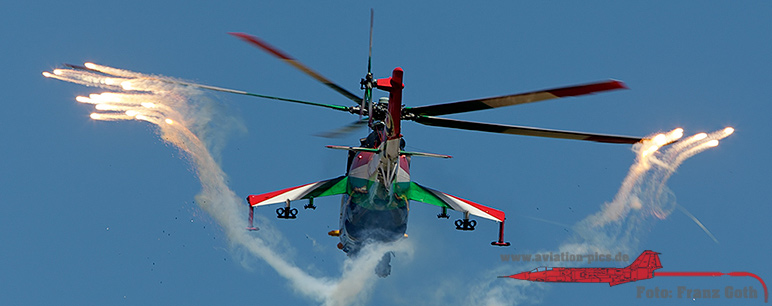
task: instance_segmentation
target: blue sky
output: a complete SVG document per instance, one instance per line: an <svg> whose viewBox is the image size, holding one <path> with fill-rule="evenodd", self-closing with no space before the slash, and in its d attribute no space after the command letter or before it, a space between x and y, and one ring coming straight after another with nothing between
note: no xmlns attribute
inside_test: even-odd
<svg viewBox="0 0 772 306"><path fill-rule="evenodd" d="M285 1L261 3L156 2L41 1L34 3L5 3L0 11L0 36L3 42L3 110L0 173L1 232L0 305L272 304L303 305L313 301L300 295L265 263L230 247L220 227L193 202L201 188L190 163L176 148L163 142L151 125L143 122L94 122L88 117L93 109L74 101L74 96L92 93L94 89L48 79L39 74L64 64L90 62L264 94L346 105L347 100L303 74L225 33L246 32L263 38L355 93L366 68L369 8L375 8L373 68L376 77L385 77L398 65L405 70L404 104L414 106L515 93L615 78L626 82L630 90L450 116L458 119L640 136L682 127L688 135L734 126L737 132L715 147L685 162L667 183L680 204L701 220L721 242L716 244L684 214L677 210L667 219L645 223L635 255L648 248L659 252L666 271L746 271L771 278L768 186L772 138L766 89L772 81L771 5L765 2L631 3L613 1L529 3L524 2L324 3ZM409 149L453 155L453 160L413 159L412 179L425 185L504 210L508 216L506 237L514 246L504 249L490 247L497 225L483 220L473 233L455 231L450 221L436 219L437 207L412 204L408 231L415 250L411 259L396 258L393 276L376 282L367 304L458 304L495 269L520 272L536 266L501 263L500 255L552 250L572 236L571 228L534 220L538 218L571 226L613 199L634 158L631 147L441 129L406 123L402 129ZM345 170L345 153L323 148L324 144L355 145L360 134L333 141L312 136L357 119L343 113L216 93L227 114L240 117L246 130L231 132L220 159L231 189L242 197L341 175ZM326 233L338 226L339 198L318 199L316 212L301 211L298 221L274 220L270 209L262 212L289 242L289 259L315 276L337 277L345 256ZM689 300L636 299L636 286L712 288L759 286L755 280L724 277L713 279L656 279L610 288L603 284L554 284L528 289L530 302L595 304L608 302L682 304ZM725 299L704 302L725 305Z"/></svg>

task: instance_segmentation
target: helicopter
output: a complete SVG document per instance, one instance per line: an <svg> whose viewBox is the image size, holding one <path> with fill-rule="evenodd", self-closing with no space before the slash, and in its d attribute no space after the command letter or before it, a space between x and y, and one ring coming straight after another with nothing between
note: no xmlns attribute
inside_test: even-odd
<svg viewBox="0 0 772 306"><path fill-rule="evenodd" d="M365 244L372 242L389 243L406 237L408 215L411 201L438 206L441 210L437 217L449 219L448 209L462 213L463 217L453 222L457 230L470 231L475 229L477 222L469 217L474 216L498 222L498 238L490 244L496 246L510 246L509 242L504 241L505 212L413 182L410 178L410 166L413 157L452 158L448 155L405 151L405 141L401 132L401 122L409 121L431 126L496 133L579 140L605 143L632 144L642 141L642 137L620 136L477 122L445 118L440 116L537 102L552 99L585 95L627 88L621 81L609 80L586 84L501 96L414 107L403 106L402 98L404 71L401 67L394 68L390 77L376 79L372 71L372 50L373 16L371 10L370 37L367 73L360 81L360 90L364 91L362 96L354 94L323 76L284 52L255 36L244 33L228 33L283 61L339 93L352 102L351 106L335 105L238 92L242 94L326 108L358 115L360 119L342 130L347 131L365 124L371 132L356 146L327 146L327 148L347 151L347 172L341 176L266 193L247 196L249 219L247 230L259 230L254 224L254 214L257 207L276 204L285 204L276 209L277 219L297 219L298 209L291 205L297 200L309 200L303 209L316 209L314 198L336 195L342 195L339 229L327 233L340 239L337 247L350 256L356 256ZM390 253L386 253L376 268L376 274L384 278L390 274ZM388 93L388 98L373 99L374 88Z"/></svg>

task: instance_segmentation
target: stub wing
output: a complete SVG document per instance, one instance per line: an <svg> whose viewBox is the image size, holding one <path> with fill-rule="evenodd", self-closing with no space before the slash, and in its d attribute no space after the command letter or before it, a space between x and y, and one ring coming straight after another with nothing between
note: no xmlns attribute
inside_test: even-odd
<svg viewBox="0 0 772 306"><path fill-rule="evenodd" d="M412 181L408 193L408 198L411 200L448 208L462 212L468 212L473 215L500 222L505 221L505 212L489 207L467 200L439 191L425 187Z"/></svg>
<svg viewBox="0 0 772 306"><path fill-rule="evenodd" d="M359 152L363 152L380 153L380 149L359 147L345 146L328 145L327 148L341 150L345 150ZM449 155L430 153L418 152L413 152L400 150L399 153L400 155L415 156L429 157L442 158L453 158Z"/></svg>
<svg viewBox="0 0 772 306"><path fill-rule="evenodd" d="M262 194L258 195L250 195L246 198L252 207L259 206L281 203L285 203L287 200L292 201L303 199L307 199L326 196L342 194L346 193L347 183L347 176L342 176L335 178L316 182Z"/></svg>

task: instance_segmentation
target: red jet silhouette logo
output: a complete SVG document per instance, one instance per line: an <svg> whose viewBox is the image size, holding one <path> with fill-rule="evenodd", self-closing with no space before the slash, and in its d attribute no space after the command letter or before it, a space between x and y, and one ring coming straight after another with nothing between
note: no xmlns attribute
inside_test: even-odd
<svg viewBox="0 0 772 306"><path fill-rule="evenodd" d="M659 258L659 253L650 250L646 250L631 264L624 268L580 268L540 267L528 272L524 272L507 276L499 276L499 278L511 278L530 281L545 282L566 282L589 283L609 283L610 286L647 279L657 276L721 276L726 275L733 276L748 276L756 278L764 288L765 304L768 300L768 293L766 285L762 279L753 273L745 272L732 272L728 273L716 272L655 272L654 270L663 268Z"/></svg>

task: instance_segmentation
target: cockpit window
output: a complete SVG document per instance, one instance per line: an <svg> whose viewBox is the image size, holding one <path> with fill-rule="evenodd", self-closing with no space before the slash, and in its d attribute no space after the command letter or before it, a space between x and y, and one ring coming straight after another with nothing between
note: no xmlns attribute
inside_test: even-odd
<svg viewBox="0 0 772 306"><path fill-rule="evenodd" d="M542 266L532 270L531 272L538 272L549 271L553 269L550 267L546 267Z"/></svg>

